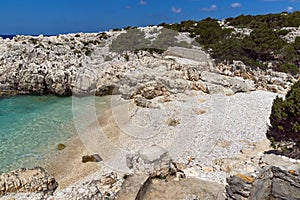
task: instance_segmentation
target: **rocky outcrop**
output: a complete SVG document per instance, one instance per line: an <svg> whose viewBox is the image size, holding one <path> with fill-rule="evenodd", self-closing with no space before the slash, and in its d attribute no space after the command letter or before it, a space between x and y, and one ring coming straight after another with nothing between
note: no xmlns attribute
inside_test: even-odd
<svg viewBox="0 0 300 200"><path fill-rule="evenodd" d="M286 171L274 166L268 166L263 169L257 176L256 178L250 176L238 174L230 177L227 179L228 185L226 186L226 190L228 199L254 199L266 200L269 199L288 199L293 200L300 199L300 186L299 171Z"/></svg>
<svg viewBox="0 0 300 200"><path fill-rule="evenodd" d="M270 70L264 71L257 71L249 69L239 60L230 65L221 65L216 67L210 56L198 47L191 49L179 47L171 47L163 54L154 54L144 51L117 53L110 51L110 46L113 40L125 31L114 31L97 34L73 34L44 37L18 36L11 40L0 40L0 95L31 94L46 94L50 93L58 95L81 95L94 94L98 95L121 94L126 98L132 98L136 95L140 95L146 99L152 99L156 97L193 90L200 90L207 93L224 93L229 95L239 92L247 92L256 89L264 89L276 92L284 92L294 80L292 76L282 73L277 73ZM142 29L147 32L147 28Z"/></svg>
<svg viewBox="0 0 300 200"><path fill-rule="evenodd" d="M165 148L155 145L156 146L152 146L141 149L137 154L128 154L126 160L128 168L132 169L137 173L148 174L156 177L158 172L159 174L161 169L169 169L171 165L171 158L168 152Z"/></svg>
<svg viewBox="0 0 300 200"><path fill-rule="evenodd" d="M52 194L58 186L58 184L54 178L46 172L43 168L39 167L38 167L31 169L27 169L23 168L7 173L2 174L0 177L0 196L5 195L11 193L25 193L30 192L35 193Z"/></svg>
<svg viewBox="0 0 300 200"><path fill-rule="evenodd" d="M151 179L148 175L144 175L140 174L141 175L133 175L126 178L121 188L116 197L116 199L121 200L130 200L134 199L136 200L140 200L144 199L145 193L146 192L151 181Z"/></svg>
<svg viewBox="0 0 300 200"><path fill-rule="evenodd" d="M105 174L99 177L94 177L87 179L82 180L62 190L57 191L49 193L35 193L35 191L25 190L20 191L17 193L11 193L4 196L0 196L0 198L5 200L18 199L42 200L59 199L59 200L82 199L90 200L107 199L115 199L116 195L121 188L121 186L124 180L123 178L118 178L117 174L112 172L112 173ZM40 177L39 180L43 180Z"/></svg>
<svg viewBox="0 0 300 200"><path fill-rule="evenodd" d="M256 69L252 69L246 66L243 62L239 61L233 61L233 63L228 65L229 64L219 64L216 68L217 72L223 75L225 75L231 77L241 77L245 80L244 81L249 83L249 81L252 82L251 85L255 84L254 85L256 89L265 90L277 93L285 94L292 84L296 82L296 78L291 75L286 73L273 71L272 69L262 70L258 68Z"/></svg>
<svg viewBox="0 0 300 200"><path fill-rule="evenodd" d="M124 179L118 177L116 173L110 173L102 176L98 178L93 178L88 181L85 181L78 183L63 190L55 193L54 195L49 197L50 200L52 198L57 199L65 200L74 199L86 199L90 200L107 199L115 199L116 195L121 188L122 182L123 184Z"/></svg>

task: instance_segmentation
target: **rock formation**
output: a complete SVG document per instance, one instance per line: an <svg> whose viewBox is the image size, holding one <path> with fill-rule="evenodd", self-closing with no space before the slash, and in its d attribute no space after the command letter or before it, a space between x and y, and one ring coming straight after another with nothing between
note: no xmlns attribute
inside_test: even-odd
<svg viewBox="0 0 300 200"><path fill-rule="evenodd" d="M52 194L58 186L58 184L54 178L46 172L43 168L39 167L35 167L37 168L30 169L26 169L24 168L20 169L7 173L1 175L0 178L0 196L5 195L11 193L27 193L31 192L35 193Z"/></svg>
<svg viewBox="0 0 300 200"><path fill-rule="evenodd" d="M114 199L120 189L119 195L126 194L126 187L132 188L133 196L137 197L142 193L146 196L147 192L138 186L143 185L151 191L160 189L161 185L170 192L170 186L157 180L166 178L178 188L183 187L185 191L179 195L187 194L186 199L223 199L222 191L223 185L196 180L193 178L207 178L221 182L230 174L237 174L228 178L227 194L229 199L255 198L260 199L287 197L291 199L299 199L299 168L284 168L283 164L277 168L280 162L268 155L257 155L267 149L259 149L259 153L255 151L241 149L251 141L255 142L263 139L269 111L269 107L265 105L259 107L258 111L253 111L253 105L270 103L277 94L284 94L296 80L292 75L271 70L250 69L240 61L235 61L231 64L221 64L216 66L210 56L198 47L187 48L177 47L170 47L164 53L158 54L144 50L130 51L121 53L111 52L110 45L125 30L94 34L72 34L49 37L18 36L11 40L0 40L0 95L34 94L77 95L103 95L120 94L123 99L133 99L134 114L130 115L126 122L146 122L149 126L145 129L134 129L128 125L130 133L143 136L152 144L170 142L170 148L166 149L157 145L145 146L143 141L125 134L116 139L115 145L125 149L134 146L137 152L122 156L127 166L135 175L124 182L125 192L120 188L125 179L116 172L73 185L61 191L53 193L57 186L56 180L40 168L17 170L0 176L0 195L18 192L24 193L26 198L41 199L46 195L51 199ZM103 151L103 155L84 156L82 162L94 161L99 162L110 157L109 151ZM174 164L170 150L181 153ZM200 188L193 197L194 190L185 186L187 183ZM147 27L141 30L146 32L147 37L151 38L151 28ZM233 157L239 151L247 156L241 158ZM248 120L254 121L258 118L262 118L260 122L249 124ZM114 112L118 113L123 111L121 106L115 108ZM147 136L158 130L162 135ZM120 126L126 117L122 115L118 125ZM244 32L248 34L249 30L235 30ZM264 90L273 92L263 92L254 90ZM32 197L41 193L42 197ZM182 177L188 177L180 183ZM181 145L189 148L180 149ZM207 186L216 187L210 190ZM34 191L38 194L27 194ZM149 180L153 186L147 185ZM285 190L279 188L280 183ZM260 175L254 176L257 171Z"/></svg>
<svg viewBox="0 0 300 200"><path fill-rule="evenodd" d="M246 199L253 200L258 199L262 200L273 199L286 199L295 200L300 198L300 189L299 168L297 172L293 170L287 171L283 170L278 167L269 166L262 169L256 178L250 176L239 174L229 177L227 181L229 183L226 187L227 195L228 199L236 199L234 200L242 199Z"/></svg>
<svg viewBox="0 0 300 200"><path fill-rule="evenodd" d="M182 92L186 90L200 90L210 93L222 92L228 94L250 91L256 89L262 89L284 93L295 80L292 76L270 70L264 71L248 69L242 62L235 61L231 66L221 65L214 68L214 63L208 54L197 47L191 49L179 47L169 47L167 51L161 55L144 51L128 52L124 54L112 52L110 48L111 43L124 31L111 31L106 33L92 34L72 34L47 37L16 36L11 40L0 40L0 95L31 94L42 94L71 95L83 95L91 93L98 95L103 95L115 93L121 93L124 97L131 98L136 94L140 94L147 99L160 95ZM149 27L143 30L148 33L151 28ZM146 92L143 88L148 88Z"/></svg>

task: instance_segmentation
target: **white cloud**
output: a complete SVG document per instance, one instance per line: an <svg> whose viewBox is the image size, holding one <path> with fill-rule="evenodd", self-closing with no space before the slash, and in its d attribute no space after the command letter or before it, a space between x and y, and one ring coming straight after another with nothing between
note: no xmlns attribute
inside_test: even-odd
<svg viewBox="0 0 300 200"><path fill-rule="evenodd" d="M139 4L142 5L146 5L148 3L144 0L140 0Z"/></svg>
<svg viewBox="0 0 300 200"><path fill-rule="evenodd" d="M241 3L235 2L236 3L232 3L231 6L233 8L238 8L242 6Z"/></svg>
<svg viewBox="0 0 300 200"><path fill-rule="evenodd" d="M293 7L289 6L288 5L287 10L288 12L292 12L293 11Z"/></svg>
<svg viewBox="0 0 300 200"><path fill-rule="evenodd" d="M215 11L217 8L218 7L214 4L213 4L208 8L204 8L200 9L203 11L207 11L207 12L211 11Z"/></svg>
<svg viewBox="0 0 300 200"><path fill-rule="evenodd" d="M179 8L172 7L171 11L174 13L181 13L183 11L181 10L183 9Z"/></svg>

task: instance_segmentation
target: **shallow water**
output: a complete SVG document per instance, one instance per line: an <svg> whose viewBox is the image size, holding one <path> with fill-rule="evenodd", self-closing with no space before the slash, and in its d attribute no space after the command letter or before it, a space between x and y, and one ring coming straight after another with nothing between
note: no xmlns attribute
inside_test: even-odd
<svg viewBox="0 0 300 200"><path fill-rule="evenodd" d="M32 167L37 165L41 165L48 159L55 154L56 150L57 144L64 143L76 133L76 131L73 120L72 105L72 97L40 96L14 96L16 97L4 98L0 98L0 172L4 172L21 167ZM107 108L106 103L107 97L96 97L95 103L99 107Z"/></svg>

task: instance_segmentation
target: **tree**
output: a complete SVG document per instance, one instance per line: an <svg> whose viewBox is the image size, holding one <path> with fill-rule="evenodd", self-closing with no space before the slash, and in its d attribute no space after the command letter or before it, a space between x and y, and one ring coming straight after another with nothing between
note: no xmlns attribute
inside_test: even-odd
<svg viewBox="0 0 300 200"><path fill-rule="evenodd" d="M280 150L282 154L290 157L300 159L300 81L299 81L293 85L290 90L286 95L285 99L277 97L273 102L272 109L270 117L270 121L271 125L268 130L266 136L267 134L268 139L272 142L272 146Z"/></svg>

